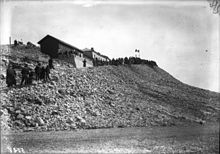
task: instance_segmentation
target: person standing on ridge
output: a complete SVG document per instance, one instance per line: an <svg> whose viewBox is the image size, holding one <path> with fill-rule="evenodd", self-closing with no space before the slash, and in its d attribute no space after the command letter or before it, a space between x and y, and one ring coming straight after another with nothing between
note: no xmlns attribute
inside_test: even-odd
<svg viewBox="0 0 220 154"><path fill-rule="evenodd" d="M35 72L37 82L39 79L40 81L41 69L41 63L39 61L36 67L35 68Z"/></svg>
<svg viewBox="0 0 220 154"><path fill-rule="evenodd" d="M34 71L32 70L29 71L28 80L28 84L32 84L33 83L34 75Z"/></svg>
<svg viewBox="0 0 220 154"><path fill-rule="evenodd" d="M50 71L50 67L51 66L47 65L45 71L45 81L51 80L50 79L50 75L49 77Z"/></svg>
<svg viewBox="0 0 220 154"><path fill-rule="evenodd" d="M41 80L45 81L45 77L46 69L44 65L43 67L42 65L41 69L40 73L41 71L40 78Z"/></svg>
<svg viewBox="0 0 220 154"><path fill-rule="evenodd" d="M13 68L13 66L9 63L8 67L6 71L6 83L8 87L10 87L14 85L16 86L16 72Z"/></svg>
<svg viewBox="0 0 220 154"><path fill-rule="evenodd" d="M86 59L84 59L83 62L83 67L86 67Z"/></svg>
<svg viewBox="0 0 220 154"><path fill-rule="evenodd" d="M29 68L27 64L26 65L25 63L24 68L23 67L21 71L22 77L20 85L22 85L24 83L26 86L28 82L28 77L30 68Z"/></svg>
<svg viewBox="0 0 220 154"><path fill-rule="evenodd" d="M50 69L54 69L53 63L53 59L51 58L48 60L48 64Z"/></svg>

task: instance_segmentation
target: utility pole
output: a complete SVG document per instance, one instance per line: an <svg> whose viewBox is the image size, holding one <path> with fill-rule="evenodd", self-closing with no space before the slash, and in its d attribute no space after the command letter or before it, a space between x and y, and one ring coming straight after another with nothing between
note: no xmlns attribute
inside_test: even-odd
<svg viewBox="0 0 220 154"><path fill-rule="evenodd" d="M9 44L11 48L11 35L9 38Z"/></svg>

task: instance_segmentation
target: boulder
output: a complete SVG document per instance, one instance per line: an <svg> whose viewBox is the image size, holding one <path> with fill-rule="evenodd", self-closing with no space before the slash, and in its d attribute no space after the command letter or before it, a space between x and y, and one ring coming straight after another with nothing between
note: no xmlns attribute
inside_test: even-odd
<svg viewBox="0 0 220 154"><path fill-rule="evenodd" d="M4 80L6 78L6 74L0 74L0 79Z"/></svg>
<svg viewBox="0 0 220 154"><path fill-rule="evenodd" d="M51 115L60 115L60 112L56 110L52 111Z"/></svg>
<svg viewBox="0 0 220 154"><path fill-rule="evenodd" d="M43 119L41 117L37 117L36 119L36 123L37 122L39 126L43 126L45 123Z"/></svg>
<svg viewBox="0 0 220 154"><path fill-rule="evenodd" d="M57 82L59 81L59 76L52 76L51 78L54 83L54 81Z"/></svg>
<svg viewBox="0 0 220 154"><path fill-rule="evenodd" d="M18 120L15 120L14 122L15 126L24 127L25 125L22 121Z"/></svg>
<svg viewBox="0 0 220 154"><path fill-rule="evenodd" d="M116 93L112 90L109 89L107 90L109 94L113 94Z"/></svg>
<svg viewBox="0 0 220 154"><path fill-rule="evenodd" d="M51 87L55 86L56 84L56 82L55 81L51 81L50 83L52 86Z"/></svg>
<svg viewBox="0 0 220 154"><path fill-rule="evenodd" d="M19 119L23 119L24 117L24 115L20 114L18 114L16 118Z"/></svg>
<svg viewBox="0 0 220 154"><path fill-rule="evenodd" d="M71 130L73 130L77 129L77 127L75 123L71 123L73 124L69 124L71 125L69 126Z"/></svg>
<svg viewBox="0 0 220 154"><path fill-rule="evenodd" d="M26 119L31 120L32 118L32 116L25 116Z"/></svg>
<svg viewBox="0 0 220 154"><path fill-rule="evenodd" d="M14 112L17 114L20 114L21 112L22 111L18 109ZM12 109L12 111L13 111L13 110Z"/></svg>
<svg viewBox="0 0 220 154"><path fill-rule="evenodd" d="M34 131L35 129L32 127L26 127L24 130L24 132Z"/></svg>
<svg viewBox="0 0 220 154"><path fill-rule="evenodd" d="M70 124L74 122L75 121L71 118L69 118L66 120L67 121L65 122Z"/></svg>
<svg viewBox="0 0 220 154"><path fill-rule="evenodd" d="M64 93L66 93L64 89L59 89L58 92L59 94L64 95L66 94Z"/></svg>
<svg viewBox="0 0 220 154"><path fill-rule="evenodd" d="M34 104L42 105L44 102L42 99L37 96L35 96L35 98L29 101L32 102L32 100Z"/></svg>
<svg viewBox="0 0 220 154"><path fill-rule="evenodd" d="M0 115L1 117L4 112L1 110L0 111Z"/></svg>
<svg viewBox="0 0 220 154"><path fill-rule="evenodd" d="M85 124L86 124L86 120L83 118L79 116L76 116L76 118L80 123Z"/></svg>

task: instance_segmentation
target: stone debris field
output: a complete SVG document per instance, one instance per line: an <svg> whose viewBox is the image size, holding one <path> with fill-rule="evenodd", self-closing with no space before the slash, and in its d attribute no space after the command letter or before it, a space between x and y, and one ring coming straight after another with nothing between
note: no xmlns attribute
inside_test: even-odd
<svg viewBox="0 0 220 154"><path fill-rule="evenodd" d="M0 96L1 100L1 122L3 130L20 131L47 131L70 130L120 127L133 127L164 126L183 125L189 123L203 124L210 121L218 121L219 113L219 102L220 94L187 85L179 81L163 70L156 66L152 68L146 65L132 65L110 66L104 66L88 68L75 68L70 64L54 59L54 66L56 68L51 70L51 81L47 82L38 81L34 81L32 85L12 88L7 88L5 82L5 71L9 59L19 67L16 70L19 76L20 71L19 66L23 64L25 54L26 62L33 69L36 65L36 60L47 61L47 56L40 53L38 48L30 49L9 49L3 46L1 49L1 75L0 73L1 92Z"/></svg>

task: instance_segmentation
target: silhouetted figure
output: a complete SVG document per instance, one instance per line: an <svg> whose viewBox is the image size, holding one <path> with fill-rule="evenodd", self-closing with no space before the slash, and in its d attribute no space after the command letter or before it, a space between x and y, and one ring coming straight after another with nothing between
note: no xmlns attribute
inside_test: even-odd
<svg viewBox="0 0 220 154"><path fill-rule="evenodd" d="M103 62L103 66L104 65L108 64L117 66L125 64L131 65L134 64L145 64L153 68L156 66L158 66L155 61L151 61L139 58L140 57L128 57L130 58L124 57L126 58L120 58L114 59L114 58L108 62L107 63Z"/></svg>
<svg viewBox="0 0 220 154"><path fill-rule="evenodd" d="M45 76L46 70L47 69L43 66L42 65L41 70L40 79L45 81L45 77L46 75Z"/></svg>
<svg viewBox="0 0 220 154"><path fill-rule="evenodd" d="M16 85L16 72L13 68L11 64L9 64L7 69L6 72L6 83L8 87L10 87L14 85Z"/></svg>
<svg viewBox="0 0 220 154"><path fill-rule="evenodd" d="M35 71L31 70L30 69L27 81L27 84L32 84L34 77L34 72Z"/></svg>
<svg viewBox="0 0 220 154"><path fill-rule="evenodd" d="M45 81L49 81L50 79L50 69L49 65L47 65L45 71Z"/></svg>
<svg viewBox="0 0 220 154"><path fill-rule="evenodd" d="M96 63L94 58L93 60L92 63L93 61L93 66L96 66Z"/></svg>
<svg viewBox="0 0 220 154"><path fill-rule="evenodd" d="M95 58L95 65L98 66L98 58Z"/></svg>
<svg viewBox="0 0 220 154"><path fill-rule="evenodd" d="M49 66L50 69L54 69L53 63L53 59L51 57L48 62Z"/></svg>
<svg viewBox="0 0 220 154"><path fill-rule="evenodd" d="M115 65L115 60L114 57L111 61L111 65Z"/></svg>
<svg viewBox="0 0 220 154"><path fill-rule="evenodd" d="M18 44L17 40L14 40L14 46L17 46Z"/></svg>
<svg viewBox="0 0 220 154"><path fill-rule="evenodd" d="M129 61L127 57L125 57L124 60L124 64L129 64Z"/></svg>
<svg viewBox="0 0 220 154"><path fill-rule="evenodd" d="M39 79L40 81L41 69L41 63L38 63L36 67L35 68L35 74L37 82Z"/></svg>
<svg viewBox="0 0 220 154"><path fill-rule="evenodd" d="M83 62L83 67L86 67L86 59L84 59Z"/></svg>
<svg viewBox="0 0 220 154"><path fill-rule="evenodd" d="M23 67L21 71L22 77L20 85L23 85L23 82L26 86L28 82L28 77L30 68L29 68L27 64L25 64L24 69Z"/></svg>

